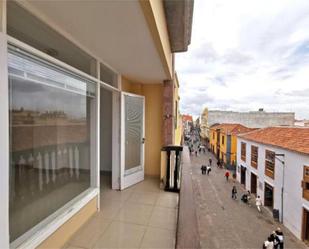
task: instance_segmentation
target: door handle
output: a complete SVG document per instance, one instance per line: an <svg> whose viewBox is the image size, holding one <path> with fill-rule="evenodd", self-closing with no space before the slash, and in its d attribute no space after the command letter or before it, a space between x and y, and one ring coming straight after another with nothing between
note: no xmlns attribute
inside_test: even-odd
<svg viewBox="0 0 309 249"><path fill-rule="evenodd" d="M144 138L142 138L142 144L144 144L146 139Z"/></svg>

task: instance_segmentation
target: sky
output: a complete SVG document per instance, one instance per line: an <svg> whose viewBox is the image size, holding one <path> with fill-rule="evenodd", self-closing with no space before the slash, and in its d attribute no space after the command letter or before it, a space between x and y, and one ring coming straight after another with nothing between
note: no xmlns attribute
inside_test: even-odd
<svg viewBox="0 0 309 249"><path fill-rule="evenodd" d="M262 107L266 111L272 111L295 112L297 119L309 119L309 0L195 0L194 5L193 24L191 42L188 52L176 54L176 68L180 84L180 111L184 114L200 115L203 109L207 107L212 110L255 111Z"/></svg>

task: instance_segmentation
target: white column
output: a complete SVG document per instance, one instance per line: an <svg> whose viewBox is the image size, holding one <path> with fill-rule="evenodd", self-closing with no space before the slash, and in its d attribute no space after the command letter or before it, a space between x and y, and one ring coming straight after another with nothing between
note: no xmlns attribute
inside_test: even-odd
<svg viewBox="0 0 309 249"><path fill-rule="evenodd" d="M70 173L70 177L74 176L73 175L73 151L71 147L69 149L69 161Z"/></svg>
<svg viewBox="0 0 309 249"><path fill-rule="evenodd" d="M75 146L74 153L75 169L75 174L78 179L79 177L79 150L77 146Z"/></svg>
<svg viewBox="0 0 309 249"><path fill-rule="evenodd" d="M42 191L43 189L43 177L42 173L43 167L43 163L41 154L39 151L39 155L38 153L36 160L37 158L37 166L39 173L38 182L39 180L39 190Z"/></svg>
<svg viewBox="0 0 309 249"><path fill-rule="evenodd" d="M52 178L53 184L56 180L56 171L55 173L56 169L56 151L53 151L51 154L51 162L52 166L51 164L52 170Z"/></svg>
<svg viewBox="0 0 309 249"><path fill-rule="evenodd" d="M0 248L9 248L9 124L9 105L8 82L8 76L7 53L6 23L6 0L2 0L0 3L0 98L1 102L0 107L0 149L1 147L0 154L1 161L0 188L1 203L0 208Z"/></svg>
<svg viewBox="0 0 309 249"><path fill-rule="evenodd" d="M49 153L47 152L45 152L44 157L44 164L45 172L46 180L46 184L48 184L50 180L49 175Z"/></svg>

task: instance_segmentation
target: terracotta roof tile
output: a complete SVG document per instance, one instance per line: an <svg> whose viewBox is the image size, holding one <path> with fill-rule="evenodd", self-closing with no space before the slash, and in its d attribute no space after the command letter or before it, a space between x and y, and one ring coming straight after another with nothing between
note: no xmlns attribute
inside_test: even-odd
<svg viewBox="0 0 309 249"><path fill-rule="evenodd" d="M239 135L238 136L247 140L248 140L260 143L265 144L276 146L286 149L302 153L309 154L309 127L270 127L266 128L260 129L254 131Z"/></svg>
<svg viewBox="0 0 309 249"><path fill-rule="evenodd" d="M249 128L240 124L230 123L224 123L222 124L216 125L210 128L213 129L219 129L223 132L227 134L232 134L234 135L251 131L255 129L256 128Z"/></svg>

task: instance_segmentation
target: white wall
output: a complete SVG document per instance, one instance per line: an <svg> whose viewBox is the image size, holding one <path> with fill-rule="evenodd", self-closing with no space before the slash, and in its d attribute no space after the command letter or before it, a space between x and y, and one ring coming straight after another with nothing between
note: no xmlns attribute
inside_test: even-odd
<svg viewBox="0 0 309 249"><path fill-rule="evenodd" d="M100 109L101 114L100 119L100 142L101 140L100 147L100 170L103 171L112 171L112 92L107 90L103 88L101 88L101 92L100 98L101 96Z"/></svg>
<svg viewBox="0 0 309 249"><path fill-rule="evenodd" d="M264 183L266 182L274 187L274 209L279 209L280 214L281 216L281 191L283 179L283 165L277 158L281 159L285 161L284 185L283 206L283 223L296 237L301 238L302 218L302 206L309 208L309 202L302 198L302 193L301 182L303 178L303 165L309 165L309 155L302 154L272 146L260 144L242 139L238 137L237 146L237 163L239 167L241 165L247 167L246 176L246 189L250 190L251 186L251 172L255 173L258 179L257 190L257 195L260 195L264 205ZM264 171L265 169L265 150L269 150L273 151L277 154L284 154L284 157L276 156L275 169L275 175L274 180L265 175ZM251 145L258 146L258 170L250 166L251 162ZM246 150L246 163L241 160L241 142L245 142L247 147ZM240 183L240 173L237 169L237 179ZM263 189L259 188L259 182L261 182Z"/></svg>

